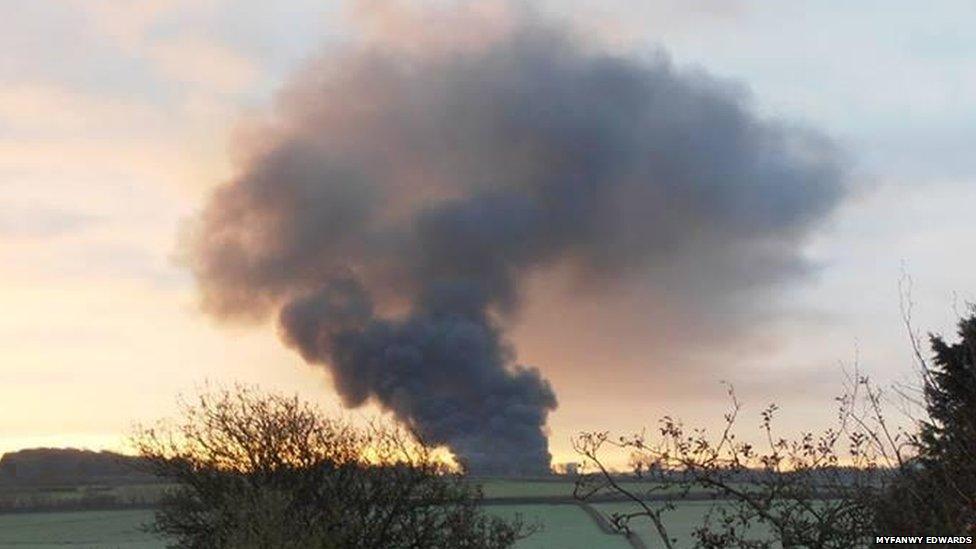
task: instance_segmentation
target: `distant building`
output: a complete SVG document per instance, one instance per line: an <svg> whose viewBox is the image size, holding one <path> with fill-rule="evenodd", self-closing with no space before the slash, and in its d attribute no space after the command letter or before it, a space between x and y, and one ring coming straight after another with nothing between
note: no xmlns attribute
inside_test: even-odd
<svg viewBox="0 0 976 549"><path fill-rule="evenodd" d="M557 474L562 474L568 476L577 476L579 469L579 464L574 462L570 462L557 465L556 470Z"/></svg>

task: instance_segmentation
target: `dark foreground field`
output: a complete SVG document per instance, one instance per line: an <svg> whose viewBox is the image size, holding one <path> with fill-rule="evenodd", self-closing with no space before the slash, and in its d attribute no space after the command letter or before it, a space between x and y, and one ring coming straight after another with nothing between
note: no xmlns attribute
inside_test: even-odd
<svg viewBox="0 0 976 549"><path fill-rule="evenodd" d="M158 484L112 486L85 486L59 489L3 491L0 496L9 502L15 500L41 504L38 509L52 509L60 505L62 509L107 502L112 497L133 507L118 509L30 510L24 506L15 512L0 513L0 547L5 548L163 548L166 541L145 532L142 527L153 520L151 503L166 486ZM571 498L573 483L567 480L528 480L492 479L483 482L487 512L508 518L520 515L526 522L539 524L540 530L517 545L522 549L537 549L557 547L568 549L601 547L625 549L643 543L653 547L654 535L649 526L638 531L639 540L629 540L621 535L608 532L606 523L600 525L601 517L628 509L628 504L621 502L598 502L586 509ZM689 540L692 529L697 525L713 501L687 501L669 515L674 537Z"/></svg>
<svg viewBox="0 0 976 549"><path fill-rule="evenodd" d="M0 515L0 547L53 549L67 547L76 548L126 548L153 549L166 547L165 541L142 531L140 526L152 520L152 510L128 510L124 511L99 511L24 513ZM489 511L507 518L520 513L526 520L541 523L542 529L530 538L520 543L518 547L528 549L560 547L566 549L601 547L625 549L632 546L622 537L603 533L579 506L565 504L492 506Z"/></svg>
<svg viewBox="0 0 976 549"><path fill-rule="evenodd" d="M44 549L71 548L101 549L112 548L161 549L167 546L164 540L143 531L141 527L152 520L152 510L123 510L119 511L85 511L0 514L0 547ZM605 533L585 510L576 504L516 504L488 506L489 513L509 518L519 514L526 520L541 525L541 530L516 545L520 549L547 549L556 547L566 549L614 548L627 549L635 546L621 535ZM690 540L691 531L700 521L710 502L686 502L671 514L672 533L679 540ZM639 530L638 535L646 546L654 546L654 535L649 524ZM600 514L621 511L624 505L611 503L594 506Z"/></svg>

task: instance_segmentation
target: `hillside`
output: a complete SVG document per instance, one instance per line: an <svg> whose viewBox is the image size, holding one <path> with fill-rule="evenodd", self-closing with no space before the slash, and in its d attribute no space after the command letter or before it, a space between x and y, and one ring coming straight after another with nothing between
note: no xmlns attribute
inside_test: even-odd
<svg viewBox="0 0 976 549"><path fill-rule="evenodd" d="M98 484L120 484L152 482L155 478L141 471L139 458L106 451L98 452L67 448L36 448L7 453L0 457L0 486L54 486Z"/></svg>

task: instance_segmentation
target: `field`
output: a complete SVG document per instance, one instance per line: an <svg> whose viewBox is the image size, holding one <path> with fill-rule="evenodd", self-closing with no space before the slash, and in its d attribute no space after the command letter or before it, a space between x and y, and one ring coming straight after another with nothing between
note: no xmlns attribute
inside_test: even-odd
<svg viewBox="0 0 976 549"><path fill-rule="evenodd" d="M492 479L481 481L483 492L486 499L534 498L546 499L557 498L572 498L575 484L573 481L556 478L544 480ZM676 492L680 489L676 486L670 486L662 492L660 484L648 482L624 481L618 481L620 485L635 493L640 493L653 487L660 493L669 491Z"/></svg>
<svg viewBox="0 0 976 549"><path fill-rule="evenodd" d="M147 506L154 503L167 486L163 484L125 484L121 485L101 485L31 488L0 487L0 512L21 509L34 509L57 510L57 508L76 510L88 508L102 508L116 506Z"/></svg>
<svg viewBox="0 0 976 549"><path fill-rule="evenodd" d="M632 546L622 536L603 533L594 522L578 505L568 504L529 504L525 505L509 505L489 506L488 512L504 518L512 518L518 515L528 524L539 524L540 530L518 544L518 549L544 549L557 548L566 549L615 548L626 549Z"/></svg>
<svg viewBox="0 0 976 549"><path fill-rule="evenodd" d="M96 511L0 514L0 548L19 548L50 549L70 547L91 549L104 548L162 549L165 542L139 530L142 525L152 520L152 510L133 510L129 511ZM615 548L626 549L632 546L622 536L603 533L594 522L579 506L570 504L489 505L488 512L508 519L520 515L527 523L538 523L542 529L518 544L518 549L537 549L560 548L564 549ZM668 515L669 533L679 540L679 546L691 546L691 532L699 524L710 502L686 502ZM633 523L634 529L649 547L657 546L657 536L649 522L641 521ZM633 509L626 504L596 504L598 511L607 514Z"/></svg>
<svg viewBox="0 0 976 549"><path fill-rule="evenodd" d="M493 479L484 482L483 489L489 504L485 506L488 513L507 518L519 515L526 523L538 525L540 530L518 545L519 549L565 548L627 548L632 546L622 535L605 533L585 510L570 499L574 483L567 481L526 481ZM128 548L145 549L166 547L164 541L142 531L140 526L152 520L152 511L148 509L50 512L24 512L0 514L0 548ZM89 487L72 490L53 490L17 493L17 497L43 501L79 501L94 494L112 495L123 501L146 502L158 494L163 485L133 485L108 488ZM713 503L688 501L669 514L670 533L679 540L679 545L690 546L691 533ZM647 520L633 523L634 529L649 547L657 546L657 535ZM596 503L592 507L604 515L634 509L625 503Z"/></svg>
<svg viewBox="0 0 976 549"><path fill-rule="evenodd" d="M119 548L154 549L166 547L164 541L139 530L141 526L152 519L152 511L146 510L128 511L96 511L0 514L0 548L15 548L53 549L58 548ZM508 518L520 515L527 523L538 523L542 529L518 545L519 549L544 549L557 547L565 549L614 548L626 549L630 546L624 538L602 533L595 524L578 506L565 504L543 505L514 505L490 506L489 513Z"/></svg>
<svg viewBox="0 0 976 549"><path fill-rule="evenodd" d="M677 547L691 547L693 543L693 532L702 525L710 508L716 505L720 505L724 503L711 501L686 501L677 505L675 509L664 514L664 520L669 536L678 540ZM661 546L659 535L650 520L640 518L635 520L629 525L649 547ZM615 513L634 512L634 505L623 503L601 503L593 505L597 510L608 517ZM748 531L757 537L765 537L767 531L754 526Z"/></svg>
<svg viewBox="0 0 976 549"><path fill-rule="evenodd" d="M0 514L0 547L10 548L52 549L65 547L95 549L131 548L136 549L156 549L166 547L163 541L141 531L140 526L152 519L152 512L147 510L128 510L124 511L92 511L24 513Z"/></svg>

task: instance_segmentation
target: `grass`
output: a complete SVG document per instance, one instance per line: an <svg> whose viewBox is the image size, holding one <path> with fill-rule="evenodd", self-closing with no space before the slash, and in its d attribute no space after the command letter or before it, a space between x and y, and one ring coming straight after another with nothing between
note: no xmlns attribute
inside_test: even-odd
<svg viewBox="0 0 976 549"><path fill-rule="evenodd" d="M579 506L571 504L537 504L533 505L501 505L488 507L487 512L509 520L519 515L528 524L538 524L541 529L528 538L520 541L516 547L520 549L545 549L554 548L569 549L614 548L627 549L631 547L623 536L604 534L595 523Z"/></svg>
<svg viewBox="0 0 976 549"><path fill-rule="evenodd" d="M476 481L481 484L485 498L489 499L498 498L533 498L572 497L575 484L573 480L567 479L539 480L497 479L485 479ZM653 489L655 494L661 495L680 492L680 487L672 484L664 487L659 483L630 480L618 480L621 486L636 494L643 494ZM707 494L708 490L701 488L694 491L703 494ZM612 494L612 492L602 491L603 495Z"/></svg>
<svg viewBox="0 0 976 549"><path fill-rule="evenodd" d="M731 505L727 502L703 501L684 501L677 504L675 509L667 512L663 515L663 520L669 536L676 541L676 547L692 547L694 543L693 532L702 525L709 510L718 505ZM650 547L661 546L660 537L650 520L646 518L640 517L632 520L630 524L631 529ZM623 514L637 511L638 507L629 503L603 503L595 504L594 508L608 517L615 513ZM760 526L754 526L750 528L750 533L756 537L765 537L767 531Z"/></svg>
<svg viewBox="0 0 976 549"><path fill-rule="evenodd" d="M54 549L67 547L92 549L105 548L161 549L166 546L163 541L139 530L142 525L152 520L152 510L126 510L122 511L99 511L20 513L0 515L0 548ZM603 533L581 508L572 504L528 504L524 505L493 505L486 508L487 513L510 519L520 515L527 524L538 524L541 529L530 537L519 542L516 549L540 549L557 547L562 549L617 548L626 549L630 546L623 537ZM679 507L665 516L670 536L676 538L678 547L693 546L691 534L700 524L712 502L682 502ZM659 546L658 537L649 521L637 519L630 525L650 547ZM611 513L631 511L635 508L625 503L606 503L593 506L608 517Z"/></svg>
<svg viewBox="0 0 976 549"><path fill-rule="evenodd" d="M79 508L77 504L99 500L103 501L110 500L119 506L126 505L141 506L152 505L170 485L158 483L105 486L96 485L73 487L23 488L0 487L0 510L9 510L39 508L50 509L59 505ZM487 499L544 498L572 498L574 484L572 480L555 479L549 480L482 479L476 481L482 485L484 495ZM621 483L631 490L637 493L656 485L644 482L625 481Z"/></svg>
<svg viewBox="0 0 976 549"><path fill-rule="evenodd" d="M503 498L524 497L528 498L535 497L551 497L572 496L574 485L572 481L528 481L497 479L490 479L481 481L482 488L485 498Z"/></svg>
<svg viewBox="0 0 976 549"><path fill-rule="evenodd" d="M166 546L162 540L140 530L141 525L152 520L152 512L145 510L128 510L124 511L99 511L20 513L0 515L0 548L53 549L67 547L96 549L130 548L135 549L161 549Z"/></svg>
<svg viewBox="0 0 976 549"><path fill-rule="evenodd" d="M104 548L162 549L166 545L163 541L139 530L142 525L152 520L152 511L144 510L125 511L98 511L0 514L0 548L12 548L51 549L68 547L89 549ZM520 516L529 524L538 523L541 529L517 545L517 549L540 549L557 547L564 549L616 548L625 549L630 547L623 537L603 534L586 514L576 505L503 505L487 507L489 513L505 518Z"/></svg>
<svg viewBox="0 0 976 549"><path fill-rule="evenodd" d="M51 509L59 506L68 507L84 507L85 503L108 502L118 505L148 505L156 502L167 485L163 484L133 484L129 485L96 485L55 487L0 487L0 510L10 510L40 508Z"/></svg>
<svg viewBox="0 0 976 549"><path fill-rule="evenodd" d="M157 549L165 546L163 541L141 531L140 526L152 520L152 511L144 509L131 510L48 512L0 514L0 548L41 548L70 547L95 548L132 547L138 549ZM539 524L542 529L517 545L518 549L614 547L627 548L630 544L621 536L605 534L579 506L571 503L508 502L485 506L486 512L508 519L520 515L528 524ZM156 500L166 484L101 487L93 486L70 489L5 491L0 493L0 500L73 502L92 495L110 495L126 502L144 502ZM570 480L534 481L487 479L481 482L486 498L536 498L571 497L574 485ZM679 546L692 546L691 532L700 525L709 508L719 503L708 501L685 501L665 516L670 535L677 538ZM648 520L636 519L631 526L650 547L659 545L657 534ZM593 506L604 515L635 510L631 504L622 503L597 503ZM631 488L647 488L649 484L630 483Z"/></svg>

